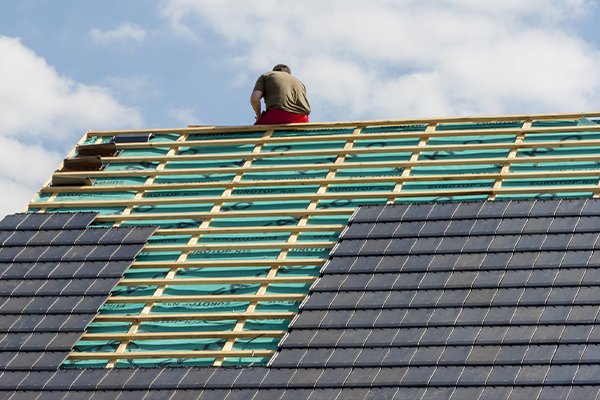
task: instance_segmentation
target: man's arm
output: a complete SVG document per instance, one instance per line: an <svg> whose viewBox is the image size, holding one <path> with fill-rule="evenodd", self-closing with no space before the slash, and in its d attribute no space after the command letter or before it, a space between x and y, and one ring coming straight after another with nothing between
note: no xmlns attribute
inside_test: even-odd
<svg viewBox="0 0 600 400"><path fill-rule="evenodd" d="M256 90L258 91L253 91L252 96L251 94L250 102L256 114L256 118L259 119L261 116L261 103L260 101L263 95L263 93L264 92Z"/></svg>

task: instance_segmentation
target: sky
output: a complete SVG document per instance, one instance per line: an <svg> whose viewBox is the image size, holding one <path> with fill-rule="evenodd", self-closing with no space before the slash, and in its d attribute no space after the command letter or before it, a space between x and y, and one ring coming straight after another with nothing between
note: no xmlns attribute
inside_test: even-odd
<svg viewBox="0 0 600 400"><path fill-rule="evenodd" d="M87 130L175 128L191 125L249 125L255 120L249 97L257 77L279 63L290 65L293 74L305 83L312 110L311 122L482 115L600 111L600 9L598 1L586 0L369 0L306 0L302 1L270 0L0 0L0 149L0 216L22 211Z"/></svg>

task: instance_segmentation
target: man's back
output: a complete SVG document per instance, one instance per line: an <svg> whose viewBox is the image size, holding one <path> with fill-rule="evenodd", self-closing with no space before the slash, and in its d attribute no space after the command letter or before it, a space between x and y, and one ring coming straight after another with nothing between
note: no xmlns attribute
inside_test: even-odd
<svg viewBox="0 0 600 400"><path fill-rule="evenodd" d="M279 71L271 71L260 76L257 81L254 90L263 92L266 110L277 109L296 114L306 115L310 114L311 109L306 96L306 90L304 84L299 80L287 72Z"/></svg>

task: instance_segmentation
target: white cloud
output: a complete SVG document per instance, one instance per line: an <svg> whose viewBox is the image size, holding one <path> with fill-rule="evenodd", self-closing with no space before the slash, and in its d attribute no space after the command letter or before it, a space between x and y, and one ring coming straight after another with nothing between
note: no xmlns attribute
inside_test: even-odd
<svg viewBox="0 0 600 400"><path fill-rule="evenodd" d="M144 124L138 109L122 106L104 88L81 84L59 74L40 57L21 43L19 39L0 36L0 89L0 147L4 150L0 162L0 215L21 211L35 193L88 129L99 130L129 128L138 128Z"/></svg>
<svg viewBox="0 0 600 400"><path fill-rule="evenodd" d="M138 25L127 22L122 24L117 28L103 32L96 28L91 29L89 33L92 36L93 40L105 46L108 46L117 43L143 42L147 35L147 32Z"/></svg>
<svg viewBox="0 0 600 400"><path fill-rule="evenodd" d="M200 120L195 114L195 110L188 108L184 108L180 109L173 109L169 111L169 116L173 119L179 123L183 124L184 126L191 125L200 125Z"/></svg>
<svg viewBox="0 0 600 400"><path fill-rule="evenodd" d="M292 72L306 84L314 114L331 119L360 119L518 113L583 111L600 109L600 52L571 32L568 27L594 5L590 0L509 0L494 2L471 0L402 1L390 0L369 1L346 0L287 2L283 8L280 1L270 0L259 1L164 0L160 11L178 32L187 32L190 38L199 20L224 38L223 45L233 49L247 49L244 53L232 55L228 65L260 73L268 70L276 63L283 62L291 66ZM246 80L250 88L255 77Z"/></svg>

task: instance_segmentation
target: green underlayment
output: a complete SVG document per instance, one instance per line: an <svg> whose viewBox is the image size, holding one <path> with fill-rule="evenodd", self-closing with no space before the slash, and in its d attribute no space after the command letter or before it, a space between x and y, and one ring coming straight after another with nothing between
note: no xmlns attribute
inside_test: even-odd
<svg viewBox="0 0 600 400"><path fill-rule="evenodd" d="M500 173L503 165L494 160L507 157L510 150L427 151L427 146L515 142L516 134L465 136L459 133L454 137L431 137L418 160L490 159L489 164L452 166L419 166L412 168L411 175L420 176L447 174ZM156 303L150 314L179 313L212 313L245 312L250 302L220 302L218 296L224 294L256 294L260 284L238 284L234 285L170 285L162 295L215 295L213 302ZM180 269L174 278L263 277L267 275L269 267L244 266L244 260L274 260L279 256L281 249L253 250L222 249L191 252L187 260L239 260L239 267L218 268L214 267ZM427 125L366 127L354 143L354 148L397 148L384 153L348 155L343 164L409 161L411 151L402 152L402 147L419 145L419 138L381 140L368 138L369 134L387 132L424 132ZM598 177L581 178L505 179L501 187L531 188L531 194L515 195L498 195L497 199L586 197L592 195L592 187L598 184ZM293 180L325 178L330 170L245 173L241 181L282 180L281 185L235 188L231 196L316 194L320 185L296 185ZM422 192L417 195L399 198L396 202L458 201L485 200L487 195L444 195L445 190L492 188L495 179L466 180L405 182L401 192ZM337 155L311 156L311 150L342 150L346 140L301 142L266 144L260 153L296 151L307 152L306 156L264 158L253 161L252 166L333 164ZM520 149L516 157L532 158L532 163L514 163L509 172L600 170L599 162L537 163L535 157L597 155L599 147ZM210 211L215 202L202 202L201 198L220 197L226 188L151 191L151 184L144 199L200 198L196 204L135 206L131 214L154 214ZM244 166L245 159L241 156L237 159L168 162L164 169L223 168L223 173L157 176L154 184L170 184L204 182L230 182L236 174L226 172L226 168ZM203 339L167 340L135 340L127 345L126 352L221 350L227 339L216 337ZM138 332L195 332L232 331L237 320L202 321L148 321L140 324ZM310 204L308 200L269 201L269 199L223 203L221 211L303 210ZM207 234L200 237L198 244L217 243L285 243L291 232L267 234ZM293 226L298 224L298 216L250 218L214 218L209 227ZM167 154L169 147L123 151L120 156L147 156L148 162L107 165L106 171L154 171L159 164L151 158ZM137 359L117 361L116 367L155 366L212 365L215 359ZM125 191L119 192L59 193L55 201L131 200L136 192ZM254 145L182 146L176 155L248 153L254 149ZM392 191L396 183L356 184L337 184L333 182L325 192L345 194ZM528 134L523 142L599 140L600 132L578 132L574 133ZM400 176L405 169L392 167L364 168L339 169L335 178ZM164 229L198 228L203 219L158 219L126 221L121 225L154 225ZM317 209L354 209L363 204L383 204L388 197L377 198L319 200ZM435 131L486 129L520 129L523 122L440 124ZM265 132L194 133L188 136L189 141L261 138ZM352 134L354 128L318 129L275 131L271 137L338 135ZM275 350L280 338L237 339L232 350ZM243 331L285 331L290 321L279 319L246 321ZM107 303L101 308L100 315L137 315L146 304ZM120 341L82 341L75 346L75 352L115 352ZM88 328L88 333L127 333L132 324L125 322L93 322ZM319 276L320 265L281 266L276 276ZM257 312L297 312L299 305L298 301L258 302ZM329 257L330 248L315 248L291 249L286 259L320 259ZM131 269L125 273L125 279L162 279L168 274L169 268L155 269ZM267 294L307 294L311 284L269 284ZM116 286L112 296L151 296L159 286ZM95 211L103 215L120 215L126 207L75 207L49 208L45 212ZM177 261L180 251L142 252L136 260L144 262ZM301 232L296 242L320 242L337 241L340 232ZM309 217L308 226L346 224L352 212L342 215ZM153 246L186 244L192 235L161 236L157 233L148 242ZM95 185L143 185L147 177L98 178ZM590 192L537 194L534 187L590 186ZM564 121L534 121L532 127L565 127L597 124L585 119ZM263 365L269 360L265 358L226 358L223 365ZM104 367L108 360L77 360L64 362L64 367ZM176 134L157 134L152 142L172 142L180 137ZM35 201L43 205L51 194L41 194ZM91 137L84 143L97 143L98 137ZM112 223L95 223L91 226L112 226ZM111 141L106 136L101 142Z"/></svg>

